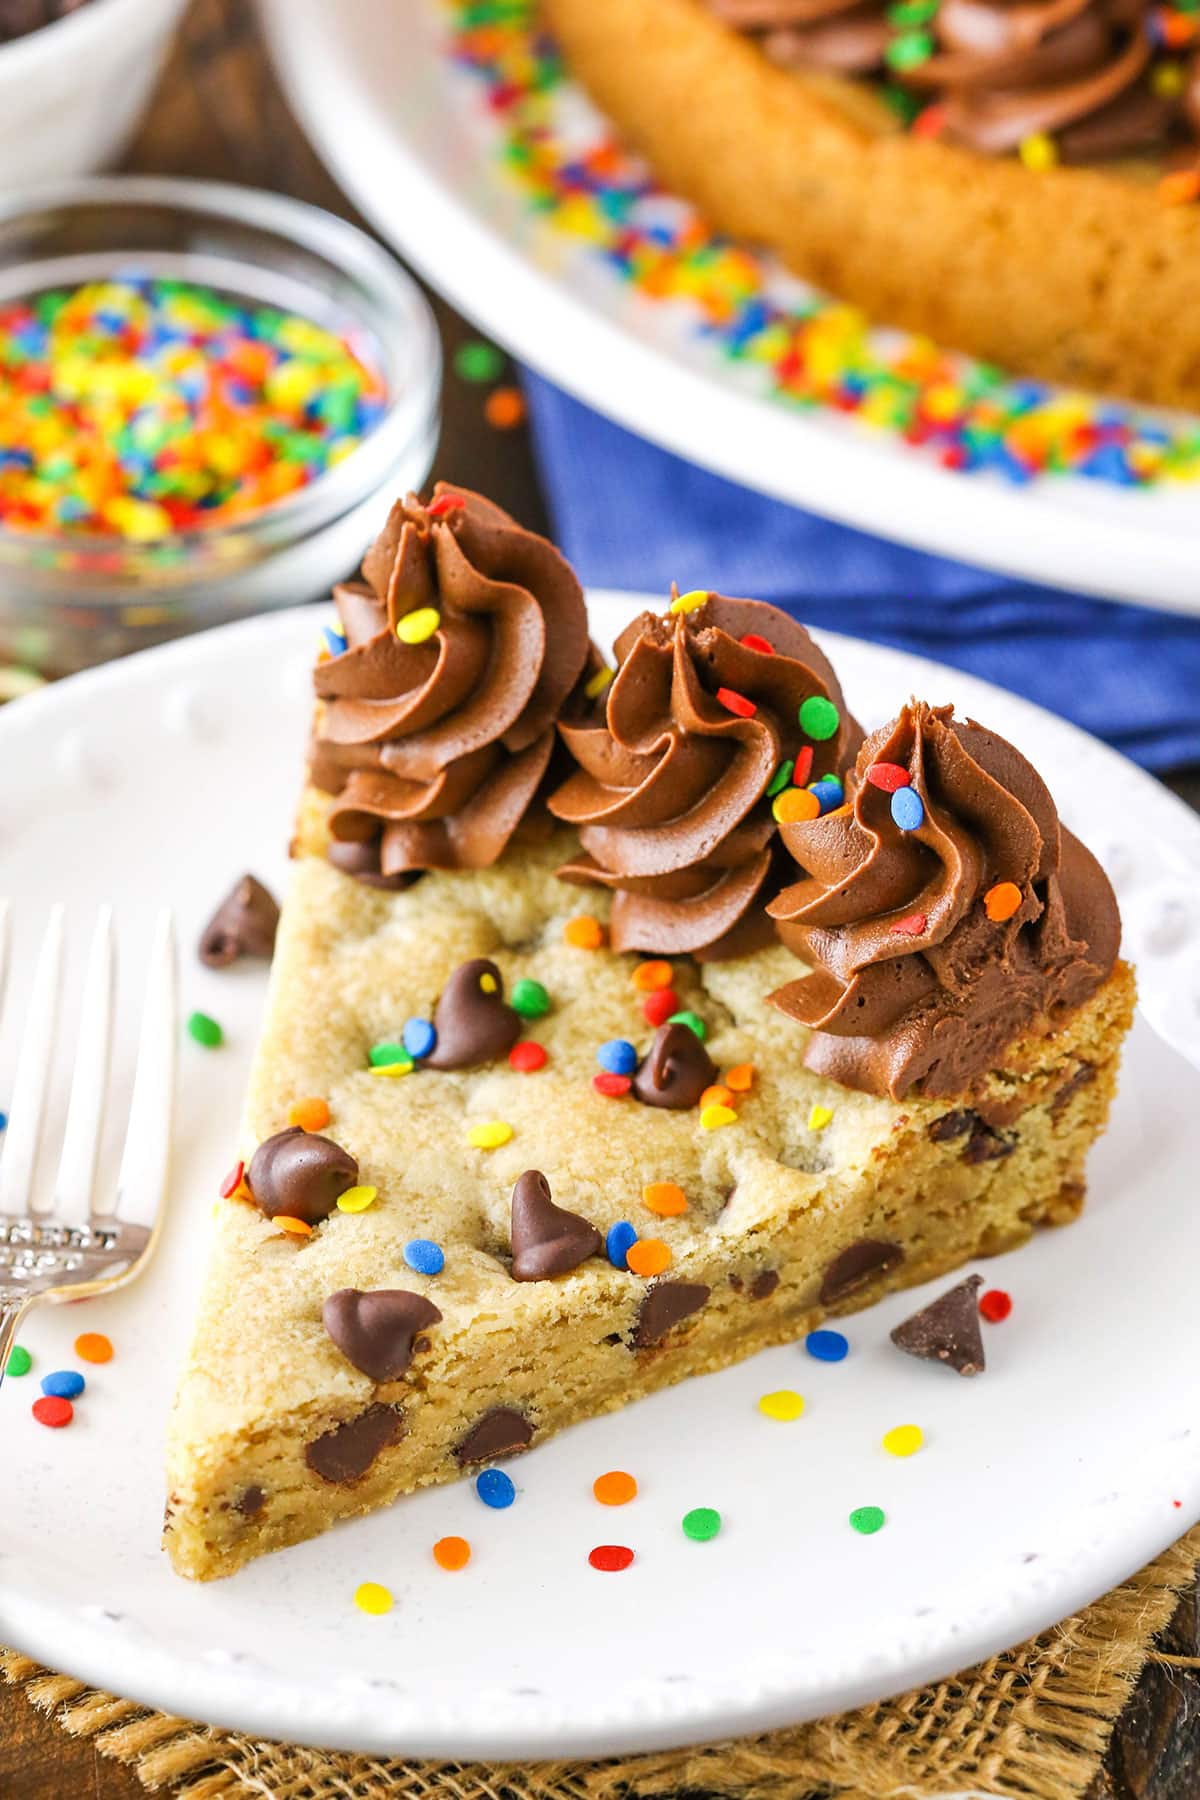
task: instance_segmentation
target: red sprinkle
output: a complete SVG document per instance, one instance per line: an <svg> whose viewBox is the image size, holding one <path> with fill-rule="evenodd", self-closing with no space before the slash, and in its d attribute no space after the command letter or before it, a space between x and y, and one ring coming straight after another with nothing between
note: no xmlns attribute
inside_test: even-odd
<svg viewBox="0 0 1200 1800"><path fill-rule="evenodd" d="M634 1561L634 1551L626 1546L608 1544L596 1546L589 1554L588 1561L594 1569L606 1572L618 1572L627 1569Z"/></svg>
<svg viewBox="0 0 1200 1800"><path fill-rule="evenodd" d="M915 937L923 934L927 926L927 916L923 914L915 914L898 921L894 921L889 928L891 934L905 935Z"/></svg>
<svg viewBox="0 0 1200 1800"><path fill-rule="evenodd" d="M221 1197L226 1198L230 1197L237 1191L243 1180L245 1172L245 1166L244 1161L239 1161L224 1179L219 1190Z"/></svg>
<svg viewBox="0 0 1200 1800"><path fill-rule="evenodd" d="M426 508L427 515L431 518L440 518L451 512L465 507L465 500L460 496L453 494L446 494L436 497Z"/></svg>
<svg viewBox="0 0 1200 1800"><path fill-rule="evenodd" d="M736 716L747 718L753 717L757 710L756 704L727 687L718 687L716 695L718 702Z"/></svg>
<svg viewBox="0 0 1200 1800"><path fill-rule="evenodd" d="M547 1052L541 1044L531 1040L521 1040L512 1046L508 1059L511 1067L517 1072L535 1072L543 1068L547 1061Z"/></svg>
<svg viewBox="0 0 1200 1800"><path fill-rule="evenodd" d="M1012 1310L1013 1303L1010 1295L1005 1290L993 1289L985 1292L978 1301L979 1312L989 1323L998 1323L1008 1318Z"/></svg>
<svg viewBox="0 0 1200 1800"><path fill-rule="evenodd" d="M643 1001L642 1008L644 1018L651 1026L656 1028L667 1021L672 1014L680 1010L682 1003L673 989L669 988L648 994Z"/></svg>
<svg viewBox="0 0 1200 1800"><path fill-rule="evenodd" d="M762 654L770 655L774 654L773 646L763 637L756 633L747 633L741 637L740 642L743 647Z"/></svg>
<svg viewBox="0 0 1200 1800"><path fill-rule="evenodd" d="M632 1084L630 1076L606 1072L593 1076L593 1087L601 1095L614 1098L621 1097L629 1092Z"/></svg>
<svg viewBox="0 0 1200 1800"><path fill-rule="evenodd" d="M941 134L946 122L946 107L940 104L932 104L925 107L915 120L911 128L911 134L918 138L935 138Z"/></svg>
<svg viewBox="0 0 1200 1800"><path fill-rule="evenodd" d="M797 751L792 777L792 785L796 787L804 787L808 782L811 774L814 756L814 750L812 744L807 744Z"/></svg>
<svg viewBox="0 0 1200 1800"><path fill-rule="evenodd" d="M908 771L900 765L886 761L874 763L867 769L866 778L873 786L887 793L893 793L902 788L910 785L910 776Z"/></svg>
<svg viewBox="0 0 1200 1800"><path fill-rule="evenodd" d="M74 1409L69 1399L56 1396L44 1396L33 1403L32 1412L35 1419L45 1426L56 1429L65 1427L73 1421Z"/></svg>

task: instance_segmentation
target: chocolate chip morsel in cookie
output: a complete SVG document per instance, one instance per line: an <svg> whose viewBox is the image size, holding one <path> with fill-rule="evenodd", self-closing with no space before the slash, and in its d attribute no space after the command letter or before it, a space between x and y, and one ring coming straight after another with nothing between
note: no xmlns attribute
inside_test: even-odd
<svg viewBox="0 0 1200 1800"><path fill-rule="evenodd" d="M528 1447L534 1434L534 1425L516 1408L496 1407L484 1414L455 1447L454 1454L460 1465L489 1460L518 1452Z"/></svg>
<svg viewBox="0 0 1200 1800"><path fill-rule="evenodd" d="M289 1127L261 1143L251 1160L247 1180L255 1204L269 1219L281 1216L298 1218L313 1226L330 1216L340 1196L358 1183L359 1171L356 1159L334 1141L298 1127Z"/></svg>
<svg viewBox="0 0 1200 1800"><path fill-rule="evenodd" d="M977 1294L983 1278L976 1274L970 1276L894 1329L891 1334L891 1341L903 1351L919 1358L945 1362L961 1375L970 1376L984 1371L986 1364L977 1304Z"/></svg>
<svg viewBox="0 0 1200 1800"><path fill-rule="evenodd" d="M279 918L279 907L268 889L252 875L246 873L235 885L219 906L201 935L198 952L201 961L211 968L226 968L243 956L269 959L272 955Z"/></svg>
<svg viewBox="0 0 1200 1800"><path fill-rule="evenodd" d="M829 1305L841 1300L876 1275L889 1271L905 1259L901 1245L881 1240L862 1239L854 1242L836 1256L827 1267L822 1278L819 1297L822 1304Z"/></svg>
<svg viewBox="0 0 1200 1800"><path fill-rule="evenodd" d="M600 1233L586 1220L553 1202L548 1181L539 1170L526 1170L513 1188L511 1217L512 1275L516 1281L539 1281L571 1271L601 1249Z"/></svg>
<svg viewBox="0 0 1200 1800"><path fill-rule="evenodd" d="M642 1349L654 1346L673 1328L705 1305L712 1291L707 1285L677 1281L658 1281L646 1294L640 1308L632 1339L633 1348Z"/></svg>
<svg viewBox="0 0 1200 1800"><path fill-rule="evenodd" d="M410 1363L417 1334L442 1320L441 1311L424 1296L405 1290L380 1290L367 1292L345 1287L326 1298L321 1314L327 1335L353 1365L377 1383L394 1380L404 1374Z"/></svg>
<svg viewBox="0 0 1200 1800"><path fill-rule="evenodd" d="M437 1003L434 1016L436 1045L425 1061L425 1066L445 1070L476 1067L504 1058L520 1034L521 1016L505 1001L502 975L495 962L479 957L462 964L449 979Z"/></svg>
<svg viewBox="0 0 1200 1800"><path fill-rule="evenodd" d="M633 1080L633 1094L642 1103L659 1107L683 1110L696 1105L704 1091L717 1080L717 1070L699 1037L687 1024L668 1023L659 1027L649 1051L639 1066Z"/></svg>
<svg viewBox="0 0 1200 1800"><path fill-rule="evenodd" d="M403 1415L396 1407L377 1402L355 1417L321 1435L305 1448L305 1461L314 1474L331 1483L347 1483L358 1479L367 1472L383 1450L399 1442L407 1429Z"/></svg>

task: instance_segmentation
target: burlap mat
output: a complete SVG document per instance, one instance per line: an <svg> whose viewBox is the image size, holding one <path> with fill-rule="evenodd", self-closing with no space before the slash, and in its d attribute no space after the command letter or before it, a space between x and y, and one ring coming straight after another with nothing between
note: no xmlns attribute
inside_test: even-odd
<svg viewBox="0 0 1200 1800"><path fill-rule="evenodd" d="M93 1739L99 1752L133 1767L148 1791L169 1788L174 1800L424 1800L433 1794L455 1800L637 1800L689 1790L743 1800L927 1800L966 1790L1018 1800L1080 1800L1099 1767L1108 1738L1151 1649L1200 1560L1200 1527L1099 1602L1036 1638L954 1678L880 1704L790 1730L698 1749L595 1762L507 1766L403 1761L312 1751L258 1741L157 1713L40 1668L15 1652L0 1650L0 1675L72 1735Z"/></svg>

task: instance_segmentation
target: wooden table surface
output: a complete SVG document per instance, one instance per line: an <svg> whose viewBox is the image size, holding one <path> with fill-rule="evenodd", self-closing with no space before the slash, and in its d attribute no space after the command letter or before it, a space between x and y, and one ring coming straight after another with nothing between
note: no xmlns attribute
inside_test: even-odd
<svg viewBox="0 0 1200 1800"><path fill-rule="evenodd" d="M313 153L288 111L264 58L248 0L193 0L174 56L125 167L142 172L200 175L255 185L312 201L363 223ZM1194 1587L1185 1597L1117 1728L1106 1764L1087 1800L1196 1800L1200 1793L1200 1667L1200 1634L1200 1599ZM42 1720L18 1695L0 1685L0 1800L144 1800L145 1791L135 1776ZM547 521L526 432L498 432L486 428L482 411L485 391L447 374L442 434L433 474L486 492L532 529L545 530ZM431 294L447 353L447 369L455 344L476 334L440 298ZM1200 769L1172 778L1171 785L1200 809Z"/></svg>

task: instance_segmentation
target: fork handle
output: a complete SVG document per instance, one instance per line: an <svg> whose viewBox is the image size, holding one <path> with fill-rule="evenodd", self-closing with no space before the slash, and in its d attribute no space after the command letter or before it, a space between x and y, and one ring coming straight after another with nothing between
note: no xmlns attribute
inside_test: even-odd
<svg viewBox="0 0 1200 1800"><path fill-rule="evenodd" d="M0 1385L2 1385L8 1362L20 1322L29 1304L28 1297L3 1294L0 1298Z"/></svg>

